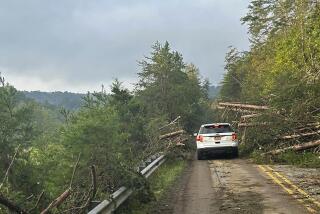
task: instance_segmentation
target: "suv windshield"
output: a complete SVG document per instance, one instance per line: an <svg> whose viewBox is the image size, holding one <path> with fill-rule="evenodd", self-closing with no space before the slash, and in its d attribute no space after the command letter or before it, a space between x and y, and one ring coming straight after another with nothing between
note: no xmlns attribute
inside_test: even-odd
<svg viewBox="0 0 320 214"><path fill-rule="evenodd" d="M232 128L228 125L207 125L209 126L205 126L200 128L200 133L198 134L203 134L220 133L233 132Z"/></svg>

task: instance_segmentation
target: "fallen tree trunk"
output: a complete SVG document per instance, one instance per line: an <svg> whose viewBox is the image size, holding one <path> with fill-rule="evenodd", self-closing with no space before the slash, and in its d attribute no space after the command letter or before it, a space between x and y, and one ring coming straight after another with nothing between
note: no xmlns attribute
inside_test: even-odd
<svg viewBox="0 0 320 214"><path fill-rule="evenodd" d="M6 207L11 211L21 214L26 214L28 213L17 205L12 202L4 196L0 194L0 204L4 205Z"/></svg>
<svg viewBox="0 0 320 214"><path fill-rule="evenodd" d="M248 115L245 115L241 116L241 119L244 120L257 117L261 115L262 114L252 114Z"/></svg>
<svg viewBox="0 0 320 214"><path fill-rule="evenodd" d="M41 214L44 214L49 213L50 209L51 209L60 205L61 204L70 196L71 192L71 188L69 188L64 192L60 195L60 196L50 203L50 204L46 209L41 212Z"/></svg>
<svg viewBox="0 0 320 214"><path fill-rule="evenodd" d="M313 141L301 144L295 145L288 147L280 149L273 150L265 153L263 154L265 155L269 154L276 155L289 150L298 151L300 151L312 148L319 146L320 146L320 140L315 140L317 141Z"/></svg>
<svg viewBox="0 0 320 214"><path fill-rule="evenodd" d="M308 123L306 126L302 127L298 127L296 130L299 132L305 131L306 130L310 130L319 129L320 127L320 125L309 126Z"/></svg>
<svg viewBox="0 0 320 214"><path fill-rule="evenodd" d="M252 105L248 104L234 103L232 103L222 102L217 104L220 106L228 107L241 108L245 109L258 110L267 110L270 108L267 106Z"/></svg>
<svg viewBox="0 0 320 214"><path fill-rule="evenodd" d="M233 108L235 109L231 108L230 109L231 111L235 111L245 113L249 113L251 114L256 113L254 111L245 109L239 109ZM228 107L219 106L216 108L223 110L227 108Z"/></svg>
<svg viewBox="0 0 320 214"><path fill-rule="evenodd" d="M270 122L259 122L261 123L255 122L257 123L239 123L238 126L239 128L244 127L248 127L263 126L267 126L271 124Z"/></svg>
<svg viewBox="0 0 320 214"><path fill-rule="evenodd" d="M320 134L320 130L317 130L319 131L305 133L299 134L297 134L285 136L280 137L279 139L284 140L292 139L302 137L311 136L315 135Z"/></svg>
<svg viewBox="0 0 320 214"><path fill-rule="evenodd" d="M160 135L159 137L160 141L162 139L164 139L176 136L177 135L182 134L186 131L182 130L180 130L175 132L164 134L165 135Z"/></svg>

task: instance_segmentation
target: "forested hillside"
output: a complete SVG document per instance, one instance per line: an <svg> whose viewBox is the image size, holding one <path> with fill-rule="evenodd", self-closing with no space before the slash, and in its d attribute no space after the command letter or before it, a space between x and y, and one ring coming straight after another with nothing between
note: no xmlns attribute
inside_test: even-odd
<svg viewBox="0 0 320 214"><path fill-rule="evenodd" d="M66 92L49 92L33 91L27 92L29 91L23 91L22 93L28 98L32 99L40 103L45 104L49 104L58 107L62 107L69 110L76 110L80 108L82 103L82 97L86 95L85 94Z"/></svg>
<svg viewBox="0 0 320 214"><path fill-rule="evenodd" d="M312 134L317 129L317 125L320 121L320 5L319 1L299 0L294 1L252 0L250 4L248 13L241 21L249 27L251 46L249 51L242 52L232 47L226 56L226 64L225 68L227 72L222 83L220 100L227 101L263 105L268 106L270 110L251 121L255 122L266 122L272 124L268 126L258 126L248 129L246 144L243 150L250 152L257 150L267 151L271 149L288 146L303 142L319 139L319 134ZM286 135L299 134L287 142L279 141L280 136ZM298 137L306 131L313 135Z"/></svg>
<svg viewBox="0 0 320 214"><path fill-rule="evenodd" d="M90 93L84 96L82 108L75 112L65 110L61 111L64 120L59 120L54 112L47 107L25 98L11 85L1 78L0 95L0 116L1 120L0 133L0 213L5 213L9 210L21 213L63 213L87 213L91 201L107 198L115 189L122 185L134 188L138 190L147 185L143 177L136 173L136 168L140 161L152 154L162 152L169 153L174 157L183 157L183 153L191 148L187 138L174 140L158 138L172 126L178 129L182 129L190 133L197 129L200 123L210 120L212 114L209 109L208 88L208 82L200 79L198 70L194 65L186 63L179 52L171 50L168 43L163 44L157 43L152 47L151 55L142 59L139 63L141 68L138 74L139 80L133 93L123 87L117 79L112 85L110 95L103 91ZM51 202L60 195L64 196L62 204L53 206ZM169 123L177 118L181 118L177 123Z"/></svg>
<svg viewBox="0 0 320 214"><path fill-rule="evenodd" d="M26 98L29 98L34 100L42 104L48 104L59 108L62 107L68 110L76 110L80 108L82 104L82 99L86 94L67 92L58 92L60 91L54 92L30 91L22 91ZM209 98L212 99L217 97L219 93L221 87L212 85L213 86L209 86L208 95Z"/></svg>
<svg viewBox="0 0 320 214"><path fill-rule="evenodd" d="M219 94L221 89L221 86L215 86L213 85L209 87L209 91L208 94L210 99L214 99L214 98L218 97Z"/></svg>

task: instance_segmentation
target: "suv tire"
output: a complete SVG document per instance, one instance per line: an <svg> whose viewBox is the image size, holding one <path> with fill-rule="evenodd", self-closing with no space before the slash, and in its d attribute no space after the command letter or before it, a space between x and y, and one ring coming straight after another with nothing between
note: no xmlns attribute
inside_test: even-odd
<svg viewBox="0 0 320 214"><path fill-rule="evenodd" d="M234 158L238 158L239 154L238 148L235 148L233 152L233 156Z"/></svg>
<svg viewBox="0 0 320 214"><path fill-rule="evenodd" d="M197 159L199 160L203 160L203 156L201 152L199 151L197 151Z"/></svg>

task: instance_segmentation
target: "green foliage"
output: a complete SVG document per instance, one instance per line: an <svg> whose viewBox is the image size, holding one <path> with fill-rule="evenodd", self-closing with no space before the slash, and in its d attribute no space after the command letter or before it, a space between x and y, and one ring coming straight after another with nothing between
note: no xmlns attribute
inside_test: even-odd
<svg viewBox="0 0 320 214"><path fill-rule="evenodd" d="M266 164L264 163L273 164L275 163L295 165L300 167L315 168L319 168L320 166L320 159L319 154L316 154L311 152L307 152L299 153L292 151L288 151L283 153L276 156L272 156L262 155L262 153L258 151L254 151L250 156L257 164Z"/></svg>
<svg viewBox="0 0 320 214"><path fill-rule="evenodd" d="M139 81L137 85L137 95L143 105L146 106L148 114L147 116L151 118L165 115L170 120L174 120L178 115L182 117L184 127L186 130L191 132L199 127L199 121L203 121L204 117L203 113L205 110L203 105L208 99L208 81L201 82L199 75L199 70L192 64L189 65L183 62L183 59L181 54L175 51L171 51L168 41L163 45L156 43L153 47L153 51L150 57L147 57L143 60L140 63L142 70L139 74Z"/></svg>
<svg viewBox="0 0 320 214"><path fill-rule="evenodd" d="M175 51L171 51L168 42L163 45L156 43L150 58L146 58L140 63L142 71L139 75L139 81L134 92L129 91L116 79L111 86L111 93L107 94L102 86L101 92L88 93L81 99L82 107L74 111L74 101L80 97L69 93L60 93L56 92L49 94L40 92L24 93L42 102L45 98L50 103L40 104L26 97L23 93L19 93L13 86L3 83L0 89L0 116L1 120L0 133L0 168L3 173L0 176L0 183L13 158L13 154L17 154L0 193L20 205L25 209L31 209L36 203L41 192L45 191L33 213L37 213L47 207L49 203L71 186L71 194L63 204L56 208L52 209L51 213L60 213L71 208L73 213L82 213L87 212L86 196L92 194L92 169L95 168L98 187L93 199L100 199L108 197L118 188L123 185L137 189L140 199L150 199L152 192L147 181L135 171L140 162L155 153L167 152L173 157L186 158L186 153L193 149L189 140L182 149L169 140L159 140L159 135L183 128L191 133L203 122L210 119L212 115L209 106L209 81L200 79L199 71L194 65L183 62L182 55ZM179 121L166 127L173 120L179 116L181 117L182 128ZM168 186L167 178L161 177L166 183L161 186ZM61 105L60 110L52 105ZM33 196L26 200L31 194Z"/></svg>
<svg viewBox="0 0 320 214"><path fill-rule="evenodd" d="M243 103L262 104L271 107L270 111L265 112L264 116L251 120L253 122L272 122L272 127L258 127L248 129L246 135L246 145L242 147L242 153L247 154L260 148L266 152L275 147L276 137L285 134L292 133L294 128L308 122L319 122L320 84L320 36L319 32L320 20L320 5L319 1L291 0L280 1L268 0L252 0L249 7L249 12L242 20L249 28L252 44L250 51L241 53L232 48L227 55L225 68L227 72L222 83L221 99L229 101L238 101Z"/></svg>
<svg viewBox="0 0 320 214"><path fill-rule="evenodd" d="M302 167L306 167L319 168L320 166L320 158L318 154L315 154L311 152L305 152L301 154L291 151L278 155L280 156L275 157L277 158L277 159L273 161L279 162L284 164L288 164L295 165Z"/></svg>
<svg viewBox="0 0 320 214"><path fill-rule="evenodd" d="M147 200L145 200L143 192L139 192L130 197L130 199L117 210L117 213L122 213L129 214L127 213L137 214L152 213L154 204L157 204L162 198L168 190L174 183L182 173L188 163L184 160L178 159L170 159L161 166L154 173L149 179L149 183L148 188L146 188L147 191L151 191L147 194Z"/></svg>
<svg viewBox="0 0 320 214"><path fill-rule="evenodd" d="M177 178L182 172L186 165L186 161L174 159L173 159L171 160L170 160L166 163L150 178L150 182L151 188L155 195L156 199L160 199L168 188Z"/></svg>

